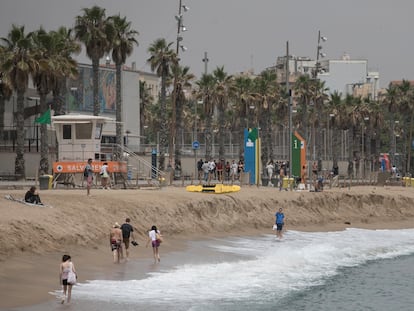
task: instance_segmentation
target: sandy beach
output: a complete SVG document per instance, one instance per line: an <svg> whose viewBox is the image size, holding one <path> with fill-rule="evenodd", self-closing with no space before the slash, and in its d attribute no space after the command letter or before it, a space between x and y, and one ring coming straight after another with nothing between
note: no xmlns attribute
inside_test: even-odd
<svg viewBox="0 0 414 311"><path fill-rule="evenodd" d="M161 252L184 251L188 239L200 239L216 236L270 234L276 209L283 207L287 219L285 228L306 231L320 231L341 230L348 227L355 227L371 229L398 229L414 227L414 189L399 187L376 187L372 186L330 189L320 193L287 191L280 192L274 188L243 187L240 192L220 195L186 192L184 188L171 186L160 189L122 190L110 190L92 189L92 197L86 197L86 190L47 190L40 193L43 202L52 207L29 206L4 199L7 193L19 198L24 196L25 190L0 190L0 259L1 263L0 274L0 308L6 308L32 305L54 298L47 293L59 287L58 268L63 253L70 253L77 267L80 281L107 277L122 266L113 264L108 244L109 229L115 221L121 223L129 216L138 236L139 246L131 249L131 260L146 259L152 263L152 250L145 248L146 232L155 223L166 237ZM149 266L142 266L143 274Z"/></svg>

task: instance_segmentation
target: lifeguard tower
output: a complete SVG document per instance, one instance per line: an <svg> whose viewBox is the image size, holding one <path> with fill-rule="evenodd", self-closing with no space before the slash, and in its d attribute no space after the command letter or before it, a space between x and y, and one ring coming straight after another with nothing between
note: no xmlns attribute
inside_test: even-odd
<svg viewBox="0 0 414 311"><path fill-rule="evenodd" d="M103 128L106 123L114 122L113 119L101 116L82 115L68 114L68 115L52 116L52 124L56 131L56 135L58 143L58 161L53 163L53 184L55 188L58 183L69 184L75 186L77 179L83 180L83 172L88 159L93 159L92 165L94 173L99 173L104 162L108 163L108 169L111 174L118 173L127 173L127 163L122 161L107 161L112 159L101 153L101 137ZM98 179L94 178L95 182Z"/></svg>

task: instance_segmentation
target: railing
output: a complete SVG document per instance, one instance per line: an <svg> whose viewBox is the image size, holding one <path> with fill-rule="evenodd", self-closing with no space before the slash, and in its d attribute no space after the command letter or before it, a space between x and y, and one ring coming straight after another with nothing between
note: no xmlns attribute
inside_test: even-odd
<svg viewBox="0 0 414 311"><path fill-rule="evenodd" d="M116 145L116 148L121 151L122 159L127 161L128 171L128 178L127 178L129 182L134 179L134 175L137 184L139 179L143 179L154 184L161 186L167 183L167 174L159 169L143 158L137 154L131 149L125 146ZM132 172L135 171L135 174Z"/></svg>

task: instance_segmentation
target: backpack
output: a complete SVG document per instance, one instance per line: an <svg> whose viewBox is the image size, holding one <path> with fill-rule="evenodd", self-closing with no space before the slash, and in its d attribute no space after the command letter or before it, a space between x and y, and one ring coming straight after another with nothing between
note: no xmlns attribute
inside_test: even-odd
<svg viewBox="0 0 414 311"><path fill-rule="evenodd" d="M84 178L85 177L88 177L88 168L86 165L83 173Z"/></svg>

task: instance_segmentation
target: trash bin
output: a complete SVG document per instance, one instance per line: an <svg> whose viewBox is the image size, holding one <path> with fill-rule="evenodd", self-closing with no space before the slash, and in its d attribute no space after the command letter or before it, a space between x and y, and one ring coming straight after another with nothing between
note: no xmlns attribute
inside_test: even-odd
<svg viewBox="0 0 414 311"><path fill-rule="evenodd" d="M52 175L43 175L39 177L39 186L40 190L43 190L52 189L52 185L53 177Z"/></svg>
<svg viewBox="0 0 414 311"><path fill-rule="evenodd" d="M292 178L284 177L283 179L282 188L287 189L293 186L293 184L294 178Z"/></svg>
<svg viewBox="0 0 414 311"><path fill-rule="evenodd" d="M409 177L403 177L403 184L406 188L407 187L411 186L411 178Z"/></svg>
<svg viewBox="0 0 414 311"><path fill-rule="evenodd" d="M268 186L269 180L269 178L265 177L263 177L261 178L262 182L262 186Z"/></svg>

